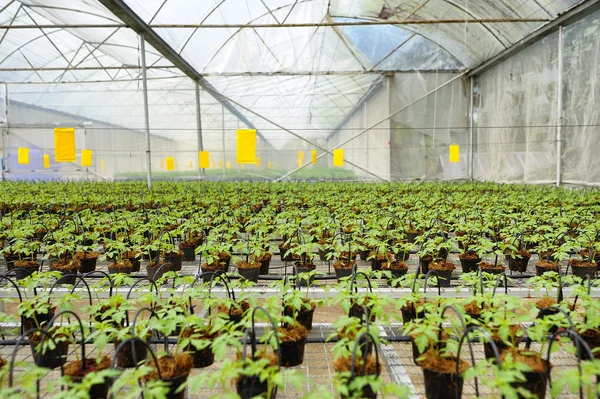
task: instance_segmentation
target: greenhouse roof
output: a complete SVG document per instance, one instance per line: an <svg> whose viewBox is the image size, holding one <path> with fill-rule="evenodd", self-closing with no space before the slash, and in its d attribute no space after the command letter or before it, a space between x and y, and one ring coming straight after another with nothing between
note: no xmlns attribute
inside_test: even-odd
<svg viewBox="0 0 600 399"><path fill-rule="evenodd" d="M10 83L10 97L20 101L138 129L144 126L140 81L141 73L139 26L132 26L122 14L129 12L165 43L165 49L146 44L151 122L153 133L190 140L195 137L195 83L176 60L181 60L201 79L203 127L208 131L222 127L221 105L227 108L226 125L242 120L243 124L256 127L266 138L274 141L292 138L290 131L304 138L326 137L387 74L398 72L461 72L477 67L580 2L575 0L245 0L0 0L0 81Z"/></svg>

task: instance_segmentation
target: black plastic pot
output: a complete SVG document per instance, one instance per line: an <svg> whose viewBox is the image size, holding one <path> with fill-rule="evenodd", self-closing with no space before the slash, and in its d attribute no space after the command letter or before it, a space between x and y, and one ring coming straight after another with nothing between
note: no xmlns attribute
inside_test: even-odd
<svg viewBox="0 0 600 399"><path fill-rule="evenodd" d="M32 274L40 269L40 264L33 266L23 266L15 267L15 273L17 280L19 280L24 279L28 277Z"/></svg>
<svg viewBox="0 0 600 399"><path fill-rule="evenodd" d="M419 258L419 262L420 268L422 274L427 274L429 270L429 265L432 263L433 259L428 258L422 259L424 258Z"/></svg>
<svg viewBox="0 0 600 399"><path fill-rule="evenodd" d="M296 317L296 321L306 328L308 331L312 330L313 316L314 316L315 308L311 308L310 310L304 309L298 313ZM285 307L283 313L284 316L291 317L293 318L294 316L292 311L288 310L288 307Z"/></svg>
<svg viewBox="0 0 600 399"><path fill-rule="evenodd" d="M294 367L299 365L303 363L305 350L306 338L298 341L288 342L281 342L280 344L282 367Z"/></svg>
<svg viewBox="0 0 600 399"><path fill-rule="evenodd" d="M280 253L280 258L282 262L288 261L287 262L293 261L294 257L291 253L286 256L285 257L286 252L290 249L288 247L278 246Z"/></svg>
<svg viewBox="0 0 600 399"><path fill-rule="evenodd" d="M111 384L111 379L105 378L103 382L98 384L92 385L88 393L89 395L89 399L106 399L108 396L108 392L110 388ZM77 377L71 376L70 379L77 383L81 383L84 377Z"/></svg>
<svg viewBox="0 0 600 399"><path fill-rule="evenodd" d="M515 258L514 259L510 256L506 254L506 258L509 264L509 270L521 273L525 273L527 269L528 263L530 259L529 257Z"/></svg>
<svg viewBox="0 0 600 399"><path fill-rule="evenodd" d="M271 258L268 259L260 261L261 267L260 265L260 270L259 274L261 275L265 275L269 273Z"/></svg>
<svg viewBox="0 0 600 399"><path fill-rule="evenodd" d="M416 239L422 233L418 232L412 232L408 231L406 235L407 237L407 241L410 243L414 243Z"/></svg>
<svg viewBox="0 0 600 399"><path fill-rule="evenodd" d="M399 278L403 276L408 272L408 268L404 269L401 269L396 268L392 269L385 269L383 270L390 271L393 279L395 279ZM391 279L387 282L391 287Z"/></svg>
<svg viewBox="0 0 600 399"><path fill-rule="evenodd" d="M369 255L371 251L372 250L368 249L366 250L362 250L358 251L359 255L359 257L362 261L366 261L369 256Z"/></svg>
<svg viewBox="0 0 600 399"><path fill-rule="evenodd" d="M183 260L187 262L194 261L196 257L195 250L195 248L191 247L180 247L180 249L183 253Z"/></svg>
<svg viewBox="0 0 600 399"><path fill-rule="evenodd" d="M458 397L462 397L462 393L464 382L463 377L454 373L443 373L433 370L427 369L423 369L423 373L425 386L425 395L427 399L440 399L455 398L457 387L458 384Z"/></svg>
<svg viewBox="0 0 600 399"><path fill-rule="evenodd" d="M588 276L592 279L596 278L597 266L593 265L595 266L579 266L571 267L572 273L574 275L581 278L586 278L586 276Z"/></svg>
<svg viewBox="0 0 600 399"><path fill-rule="evenodd" d="M480 258L474 259L463 259L459 257L460 263L461 263L462 271L465 273L473 272L478 270L478 265L481 261L481 259Z"/></svg>
<svg viewBox="0 0 600 399"><path fill-rule="evenodd" d="M321 249L318 249L319 257L320 260L324 262L329 260L327 257L328 255L332 253L332 251L325 251Z"/></svg>
<svg viewBox="0 0 600 399"><path fill-rule="evenodd" d="M219 270L223 271L224 270L219 268L213 269L211 269L201 268L203 282L206 283L210 283L213 275L215 273ZM215 275L215 279L216 281L216 277Z"/></svg>
<svg viewBox="0 0 600 399"><path fill-rule="evenodd" d="M197 350L192 347L188 348L192 355L194 360L194 368L203 368L211 366L214 362L215 358L214 354L212 350L212 345L210 345L205 348L201 350Z"/></svg>
<svg viewBox="0 0 600 399"><path fill-rule="evenodd" d="M96 257L92 257L94 258L81 258L80 260L79 273L82 274L88 273L96 270L97 262L98 258Z"/></svg>
<svg viewBox="0 0 600 399"><path fill-rule="evenodd" d="M535 265L536 273L537 276L542 276L544 273L552 271L557 272L558 272L558 269L556 268L549 268L541 266Z"/></svg>
<svg viewBox="0 0 600 399"><path fill-rule="evenodd" d="M116 267L108 267L108 273L111 274L119 274L117 273L126 274L131 274L132 272L132 267L120 267L122 268Z"/></svg>
<svg viewBox="0 0 600 399"><path fill-rule="evenodd" d="M148 278L153 281L155 281L159 279L166 273L173 270L173 266L157 267L153 267L147 266L147 270Z"/></svg>
<svg viewBox="0 0 600 399"><path fill-rule="evenodd" d="M33 341L30 336L29 342L34 360L35 366L53 369L57 368L66 363L69 347L69 341L56 342L56 347L53 349L48 348L44 351L38 350L37 345L41 343L41 339ZM48 344L51 340L46 339L43 344Z"/></svg>
<svg viewBox="0 0 600 399"><path fill-rule="evenodd" d="M259 396L264 397L267 399L275 399L277 392L275 388L271 394L272 395L268 395L268 381L260 382L260 377L256 376L241 376L239 380L236 383L236 390L238 394L243 399L251 399Z"/></svg>
<svg viewBox="0 0 600 399"><path fill-rule="evenodd" d="M485 341L483 345L484 345L484 350L485 358L488 359L495 359L495 355L491 343L487 341ZM498 353L502 353L504 350L508 348L508 347L504 342L500 340L501 341L493 340L494 344L495 344L498 351Z"/></svg>
<svg viewBox="0 0 600 399"><path fill-rule="evenodd" d="M133 351L135 348L135 358L139 364L140 361L145 361L148 353L147 346L139 340L135 340L125 344L121 349L117 355L115 359L115 363L118 367L123 368L131 368L136 367L136 363L134 361ZM114 343L115 349L118 347L121 342L116 340Z"/></svg>
<svg viewBox="0 0 600 399"><path fill-rule="evenodd" d="M47 324L52 318L55 314L55 309L50 309L47 314L40 314L36 313L30 317L21 316L21 324L23 328L23 332L34 328L37 328L39 323L40 328ZM36 325L36 319L38 323Z"/></svg>
<svg viewBox="0 0 600 399"><path fill-rule="evenodd" d="M403 323L407 323L415 319L419 318L423 318L425 313L424 311L417 313L413 305L411 308L405 307L401 308L401 313L403 321Z"/></svg>
<svg viewBox="0 0 600 399"><path fill-rule="evenodd" d="M182 269L183 255L179 254L180 255L172 256L165 256L164 258L165 262L170 263L173 265L173 270L175 271L179 271Z"/></svg>
<svg viewBox="0 0 600 399"><path fill-rule="evenodd" d="M260 272L260 267L255 267L257 268L238 268L237 271L243 278L249 281L257 283Z"/></svg>
<svg viewBox="0 0 600 399"><path fill-rule="evenodd" d="M169 390L166 395L166 399L181 399L185 398L186 394L186 388L176 394L176 392L180 386L186 382L189 374L185 374L183 375L168 379L164 378L161 380L169 384Z"/></svg>
<svg viewBox="0 0 600 399"><path fill-rule="evenodd" d="M49 267L50 271L57 271L61 273L61 283L64 284L73 285L76 283L77 275L79 267L78 266L74 268L70 269L56 269L52 266ZM63 276L70 275L71 273L72 277L69 277L62 279Z"/></svg>
<svg viewBox="0 0 600 399"><path fill-rule="evenodd" d="M526 389L535 396L540 399L544 399L546 395L546 391L548 383L548 372L536 372L530 371L528 372L522 372L526 380L527 381L521 382L516 382L511 384L512 387L517 388L521 387ZM519 398L523 398L524 396L518 395ZM548 362L544 360L544 362Z"/></svg>
<svg viewBox="0 0 600 399"><path fill-rule="evenodd" d="M348 316L351 317L355 317L360 319L364 314L363 307L359 305L354 305L350 308ZM368 306L367 307L369 311L369 320L372 324L376 321L376 317L375 313L372 312L372 308Z"/></svg>
<svg viewBox="0 0 600 399"><path fill-rule="evenodd" d="M353 272L353 268L334 268L335 273L338 280L339 281L343 278L351 276Z"/></svg>
<svg viewBox="0 0 600 399"><path fill-rule="evenodd" d="M297 274L310 272L315 270L316 268L315 266L305 267L300 266L296 265L295 269ZM301 287L305 287L307 283L306 279L298 279L296 283L297 285ZM310 284L312 284L314 280L314 276L309 280Z"/></svg>
<svg viewBox="0 0 600 399"><path fill-rule="evenodd" d="M439 283L440 287L450 287L451 283L451 277L453 270L435 270L435 272L439 278ZM434 277L433 281L437 280Z"/></svg>
<svg viewBox="0 0 600 399"><path fill-rule="evenodd" d="M127 260L131 263L132 267L131 272L140 272L141 262L140 258L132 257L134 258L125 258L124 256L123 261Z"/></svg>
<svg viewBox="0 0 600 399"><path fill-rule="evenodd" d="M354 398L359 397L362 399L376 399L377 397L377 393L373 391L370 385L369 385L362 387L362 391L359 396L356 395L356 391L350 390L349 392L350 396L340 395L342 399Z"/></svg>
<svg viewBox="0 0 600 399"><path fill-rule="evenodd" d="M402 251L404 252L398 252L396 255L396 260L402 262L409 260L410 256L410 252L406 251Z"/></svg>

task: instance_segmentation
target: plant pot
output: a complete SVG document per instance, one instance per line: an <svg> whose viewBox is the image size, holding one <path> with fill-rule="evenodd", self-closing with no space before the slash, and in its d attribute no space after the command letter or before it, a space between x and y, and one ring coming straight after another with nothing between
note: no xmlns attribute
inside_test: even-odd
<svg viewBox="0 0 600 399"><path fill-rule="evenodd" d="M132 268L131 266L125 267L109 267L111 266L107 267L109 275L110 274L119 274L117 273L126 274L131 274L132 270Z"/></svg>
<svg viewBox="0 0 600 399"><path fill-rule="evenodd" d="M279 350L281 351L281 355L282 367L294 367L299 365L303 363L304 355L305 350L306 338L297 341L285 342L281 342Z"/></svg>
<svg viewBox="0 0 600 399"><path fill-rule="evenodd" d="M50 271L57 271L61 273L61 278L64 276L69 275L73 275L70 277L66 277L68 278L63 279L61 283L64 284L74 285L76 282L77 278L76 276L78 272L79 267L78 264L74 267L69 269L62 268L58 269L53 266L53 265L49 267Z"/></svg>
<svg viewBox="0 0 600 399"><path fill-rule="evenodd" d="M136 362L134 361L133 350L135 350L136 358L138 365L141 361L145 361L148 353L147 346L141 342L137 340L134 341L130 341L129 344L125 344L121 349L116 359L116 365L121 368L132 368L136 366ZM118 347L121 342L116 340L114 343L115 349Z"/></svg>
<svg viewBox="0 0 600 399"><path fill-rule="evenodd" d="M252 282L257 283L260 272L260 267L255 267L257 268L238 268L237 270L238 274L244 278L245 279Z"/></svg>
<svg viewBox="0 0 600 399"><path fill-rule="evenodd" d="M353 268L352 267L350 268L334 268L334 269L338 282L343 278L349 277L352 276L353 272Z"/></svg>
<svg viewBox="0 0 600 399"><path fill-rule="evenodd" d="M269 396L268 391L268 381L261 381L259 376L241 376L236 383L236 390L241 399L251 399L257 397L264 397L267 399L275 399L277 391L275 387Z"/></svg>
<svg viewBox="0 0 600 399"><path fill-rule="evenodd" d="M451 277L453 270L445 270L447 269L440 270L436 270L430 269L434 271L436 271L435 272L439 278L439 283L440 287L450 287L451 283ZM435 278L432 279L433 283L431 284L437 284L437 282Z"/></svg>
<svg viewBox="0 0 600 399"><path fill-rule="evenodd" d="M129 261L131 264L131 271L132 273L136 273L140 271L141 263L141 259L138 257L133 257L127 258L129 257L123 257L123 261Z"/></svg>
<svg viewBox="0 0 600 399"><path fill-rule="evenodd" d="M591 351L594 352L594 348L595 349L600 347L600 334L599 334L592 330L590 330L583 332L577 332L580 336L589 346ZM581 360L590 360L589 356L586 350L584 350L580 345L579 349L578 354ZM594 354L595 358L597 356L595 352Z"/></svg>
<svg viewBox="0 0 600 399"><path fill-rule="evenodd" d="M416 238L420 235L421 235L421 232L411 231L410 231L406 233L408 243L415 243Z"/></svg>
<svg viewBox="0 0 600 399"><path fill-rule="evenodd" d="M10 271L14 269L14 262L18 261L19 260L19 256L17 255L5 255L2 257L4 257L6 264L7 270Z"/></svg>
<svg viewBox="0 0 600 399"><path fill-rule="evenodd" d="M587 275L591 278L589 279L594 279L596 276L597 268L596 264L592 266L572 266L571 268L573 276L574 275L581 278L586 278Z"/></svg>
<svg viewBox="0 0 600 399"><path fill-rule="evenodd" d="M156 281L163 277L164 274L168 272L173 270L173 266L166 266L161 268L160 266L156 267L152 267L148 264L147 269L148 278L153 281Z"/></svg>
<svg viewBox="0 0 600 399"><path fill-rule="evenodd" d="M65 375L68 375L71 380L76 383L81 383L85 375L93 371L97 371L99 369L88 369L93 365L97 365L96 359L92 358L85 359L86 369L85 371L79 371L77 375L71 375L67 372L71 365L76 365L78 370L81 364L80 360L72 362L65 364ZM105 378L102 382L92 385L88 392L89 396L89 399L106 399L108 395L108 392L112 383L111 379ZM102 369L105 369L104 365Z"/></svg>
<svg viewBox="0 0 600 399"><path fill-rule="evenodd" d="M423 274L427 274L429 270L429 265L432 263L433 259L434 258L427 257L425 258L419 258L419 260L420 272Z"/></svg>
<svg viewBox="0 0 600 399"><path fill-rule="evenodd" d="M211 279L215 273L219 270L223 271L223 269L221 268L205 268L201 267L202 277L204 283L210 283Z"/></svg>
<svg viewBox="0 0 600 399"><path fill-rule="evenodd" d="M20 262L15 262L15 267L14 269L17 280L25 279L40 269L40 264L36 262L35 264L24 265L19 265Z"/></svg>
<svg viewBox="0 0 600 399"><path fill-rule="evenodd" d="M187 389L184 389L176 393L179 387L187 381L189 374L185 374L168 379L164 378L161 380L169 384L169 390L166 395L166 399L181 399L185 398Z"/></svg>
<svg viewBox="0 0 600 399"><path fill-rule="evenodd" d="M365 318L363 307L358 305L354 305L350 308L348 316L351 317L355 317L360 319L361 317ZM376 320L376 316L373 312L372 306L366 306L370 314L369 321L373 324Z"/></svg>
<svg viewBox="0 0 600 399"><path fill-rule="evenodd" d="M173 271L180 271L182 268L183 257L182 253L174 256L166 256L164 257L164 261L173 265Z"/></svg>
<svg viewBox="0 0 600 399"><path fill-rule="evenodd" d="M35 366L53 369L57 368L66 363L69 347L69 340L65 341L57 342L54 349L47 348L44 352L37 349L37 345L42 341L42 337L45 337L44 342L46 344L51 341L50 338L44 335L40 334L39 340L33 340L30 335L29 341Z"/></svg>
<svg viewBox="0 0 600 399"><path fill-rule="evenodd" d="M462 392L464 383L464 379L460 374L452 373L444 373L434 370L423 368L423 374L425 386L425 395L427 399L445 399L449 398L462 397ZM458 386L458 396L455 395Z"/></svg>
<svg viewBox="0 0 600 399"><path fill-rule="evenodd" d="M401 313L403 321L404 324L416 319L420 319L424 317L425 313L424 310L418 313L417 314L416 310L414 306L416 305L412 304L410 306L406 306L401 308Z"/></svg>
<svg viewBox="0 0 600 399"><path fill-rule="evenodd" d="M212 345L210 345L205 348L201 350L197 350L192 347L188 349L191 353L193 357L194 361L194 368L203 368L208 367L214 364L215 358L214 354L212 350Z"/></svg>
<svg viewBox="0 0 600 399"><path fill-rule="evenodd" d="M362 250L358 251L360 260L365 261L367 261L367 257L368 258L371 251L372 250L368 249L366 250Z"/></svg>
<svg viewBox="0 0 600 399"><path fill-rule="evenodd" d="M47 324L50 320L54 317L56 308L51 308L47 314L41 314L35 313L30 317L21 316L21 324L23 328L23 332L38 327L38 323L40 328ZM37 319L37 324L35 323Z"/></svg>
<svg viewBox="0 0 600 399"><path fill-rule="evenodd" d="M409 260L410 256L410 252L406 251L401 251L403 252L398 252L396 255L396 260L402 262Z"/></svg>
<svg viewBox="0 0 600 399"><path fill-rule="evenodd" d="M495 359L495 356L491 342L485 341L483 345L484 345L484 350L485 358L488 359ZM508 344L507 346L503 341L499 340L494 340L494 344L495 344L499 354L501 354L504 350L508 348Z"/></svg>
<svg viewBox="0 0 600 399"><path fill-rule="evenodd" d="M522 258L518 258L518 257L513 259L510 255L507 255L506 258L509 264L509 270L516 272L523 273L525 273L527 269L528 263L531 257L527 257L523 256Z"/></svg>
<svg viewBox="0 0 600 399"><path fill-rule="evenodd" d="M315 310L315 306L310 309L303 308L296 316L296 321L299 323L309 331L312 330L313 318ZM283 315L289 317L294 317L292 308L286 306L283 311Z"/></svg>
<svg viewBox="0 0 600 399"><path fill-rule="evenodd" d="M196 256L194 247L180 247L180 249L183 253L183 260L187 262L190 262L195 260Z"/></svg>
<svg viewBox="0 0 600 399"><path fill-rule="evenodd" d="M271 257L267 258L269 259L265 259L258 262L261 264L259 274L261 275L265 275L269 274L270 263L271 261Z"/></svg>
<svg viewBox="0 0 600 399"><path fill-rule="evenodd" d="M333 252L331 250L327 251L323 250L319 248L318 251L320 260L325 262L329 260L327 256Z"/></svg>
<svg viewBox="0 0 600 399"><path fill-rule="evenodd" d="M279 246L278 246L280 253L280 258L282 262L290 262L294 260L294 255L292 254L291 253L286 256L286 252L290 249L289 247Z"/></svg>
<svg viewBox="0 0 600 399"><path fill-rule="evenodd" d="M540 276L547 272L558 272L558 269L549 267L540 266L536 264L535 266L536 270L536 275L539 276Z"/></svg>
<svg viewBox="0 0 600 399"><path fill-rule="evenodd" d="M481 259L479 258L472 259L468 258L464 258L464 259L459 257L463 273L467 273L475 271L479 270L478 269L478 265L481 261Z"/></svg>
<svg viewBox="0 0 600 399"><path fill-rule="evenodd" d="M298 266L297 263L295 268L297 274L306 273L310 272L315 270L317 268L314 266L307 266L309 267ZM300 287L304 287L307 285L307 281L304 279L297 279L296 284ZM314 277L315 276L311 277L309 282L311 285L314 281Z"/></svg>
<svg viewBox="0 0 600 399"><path fill-rule="evenodd" d="M546 391L548 383L548 371L541 372L531 371L522 371L525 378L525 382L515 382L510 385L514 388L525 388L536 397L540 399L545 399L546 395ZM521 395L518 395L518 398L525 398ZM548 362L544 360L545 364Z"/></svg>
<svg viewBox="0 0 600 399"><path fill-rule="evenodd" d="M98 257L93 257L95 258L82 258L78 261L80 261L79 272L81 274L92 272L96 270L97 263Z"/></svg>

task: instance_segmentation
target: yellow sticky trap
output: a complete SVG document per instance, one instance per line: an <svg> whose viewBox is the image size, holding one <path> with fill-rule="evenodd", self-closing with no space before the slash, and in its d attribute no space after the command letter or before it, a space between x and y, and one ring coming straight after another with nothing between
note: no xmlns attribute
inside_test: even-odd
<svg viewBox="0 0 600 399"><path fill-rule="evenodd" d="M54 133L55 162L76 162L75 128L55 128Z"/></svg>
<svg viewBox="0 0 600 399"><path fill-rule="evenodd" d="M81 162L82 166L87 167L91 167L93 163L93 151L91 150L82 150L81 156L82 160Z"/></svg>
<svg viewBox="0 0 600 399"><path fill-rule="evenodd" d="M104 160L102 157L100 161L101 167L101 172L104 173L105 169L105 165Z"/></svg>
<svg viewBox="0 0 600 399"><path fill-rule="evenodd" d="M25 165L29 164L29 150L30 149L21 147L22 148L18 148L18 164L25 164Z"/></svg>
<svg viewBox="0 0 600 399"><path fill-rule="evenodd" d="M271 169L272 167L272 163L270 160L267 165L268 169Z"/></svg>
<svg viewBox="0 0 600 399"><path fill-rule="evenodd" d="M226 168L229 169L231 168L231 162L227 162L226 164Z"/></svg>
<svg viewBox="0 0 600 399"><path fill-rule="evenodd" d="M218 164L218 167L222 168L223 166L223 162L221 159Z"/></svg>
<svg viewBox="0 0 600 399"><path fill-rule="evenodd" d="M43 166L45 169L49 169L50 167L50 155L48 154L43 154Z"/></svg>
<svg viewBox="0 0 600 399"><path fill-rule="evenodd" d="M165 163L163 159L160 159L160 168L163 169L164 169L165 165Z"/></svg>
<svg viewBox="0 0 600 399"><path fill-rule="evenodd" d="M236 162L240 164L255 164L256 160L256 130L251 129L249 130L237 130Z"/></svg>
<svg viewBox="0 0 600 399"><path fill-rule="evenodd" d="M298 167L301 167L303 164L303 160L299 159L298 158L297 163Z"/></svg>
<svg viewBox="0 0 600 399"><path fill-rule="evenodd" d="M344 166L344 150L342 149L335 149L333 152L333 166L335 167L339 167Z"/></svg>
<svg viewBox="0 0 600 399"><path fill-rule="evenodd" d="M458 145L450 145L449 148L449 159L450 163L459 163L460 161L460 146Z"/></svg>
<svg viewBox="0 0 600 399"><path fill-rule="evenodd" d="M166 167L167 171L173 171L175 168L174 158L172 157L166 157Z"/></svg>
<svg viewBox="0 0 600 399"><path fill-rule="evenodd" d="M316 164L317 162L317 150L312 150L312 164Z"/></svg>
<svg viewBox="0 0 600 399"><path fill-rule="evenodd" d="M261 164L261 159L260 157L256 157L256 166L259 166L260 168Z"/></svg>
<svg viewBox="0 0 600 399"><path fill-rule="evenodd" d="M210 168L210 159L209 152L207 151L200 151L199 154L199 168L204 169Z"/></svg>
<svg viewBox="0 0 600 399"><path fill-rule="evenodd" d="M300 160L304 160L304 151L299 151L298 154L298 159Z"/></svg>

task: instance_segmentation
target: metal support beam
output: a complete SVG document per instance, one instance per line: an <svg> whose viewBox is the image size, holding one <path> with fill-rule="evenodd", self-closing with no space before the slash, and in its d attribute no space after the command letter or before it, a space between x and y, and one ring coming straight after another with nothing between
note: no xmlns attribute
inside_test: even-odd
<svg viewBox="0 0 600 399"><path fill-rule="evenodd" d="M5 109L4 111L5 123L4 129L2 131L2 181L5 181L5 174L7 170L8 166L8 161L6 157L7 153L6 149L7 141L7 137L9 133L9 119L8 121L9 114L8 91L8 84L5 83L4 103Z"/></svg>
<svg viewBox="0 0 600 399"><path fill-rule="evenodd" d="M576 6L519 41L508 48L469 72L468 77L477 76L496 65L520 52L530 45L560 29L560 27L571 23L592 13L600 9L600 0L587 0Z"/></svg>
<svg viewBox="0 0 600 399"><path fill-rule="evenodd" d="M470 80L469 105L468 120L469 134L470 152L469 165L469 169L468 173L471 180L475 179L474 178L474 98L473 94L474 88L474 77L471 77Z"/></svg>
<svg viewBox="0 0 600 399"><path fill-rule="evenodd" d="M457 80L464 77L467 73L467 71L453 78L422 96L409 104L392 113L378 122L363 130L346 140L342 142L318 156L317 160L336 149L339 148L379 125L399 113L407 109L425 98ZM280 181L286 178L311 164L310 162L302 165L276 180L276 181ZM359 167L362 170L383 180L386 180L376 175ZM324 148L318 147L322 150ZM349 163L354 166L356 165Z"/></svg>
<svg viewBox="0 0 600 399"><path fill-rule="evenodd" d="M203 76L163 39L147 24L122 0L99 0L101 3L123 22L128 27L140 34L145 34L146 41L157 51L185 74L193 80L197 82L230 112L245 123L248 126L253 129L255 128L251 122L242 114L213 87ZM256 132L260 136L261 132Z"/></svg>
<svg viewBox="0 0 600 399"><path fill-rule="evenodd" d="M142 72L143 95L144 107L144 111L145 127L147 146L146 150L147 158L147 181L148 189L152 188L151 154L151 141L150 134L149 113L148 96L146 63L145 40L145 34L141 32L140 37L140 44Z"/></svg>
<svg viewBox="0 0 600 399"><path fill-rule="evenodd" d="M200 151L203 151L203 143L202 130L201 113L200 90L200 84L196 80L195 85L196 112L197 126L197 136L198 154L197 158L198 164L198 172L199 176L206 174L204 170L200 168L199 159L199 155Z"/></svg>
<svg viewBox="0 0 600 399"><path fill-rule="evenodd" d="M223 157L222 174L224 178L226 174L226 156L225 135L225 122L224 111L224 107L223 104L221 108L222 138Z"/></svg>
<svg viewBox="0 0 600 399"><path fill-rule="evenodd" d="M562 136L563 114L563 86L564 42L563 35L564 37L563 27L559 27L558 54L557 101L557 117L556 148L556 186L560 188L561 180L561 172L562 150Z"/></svg>

